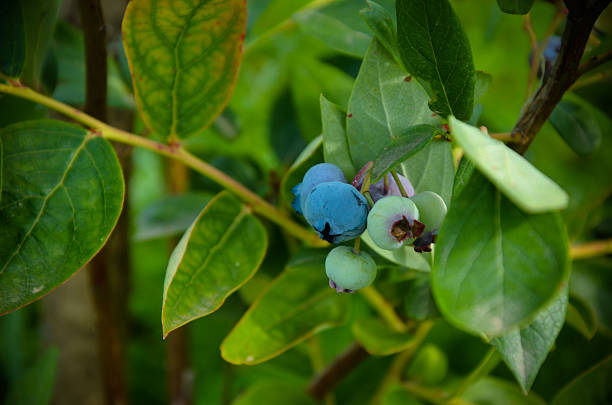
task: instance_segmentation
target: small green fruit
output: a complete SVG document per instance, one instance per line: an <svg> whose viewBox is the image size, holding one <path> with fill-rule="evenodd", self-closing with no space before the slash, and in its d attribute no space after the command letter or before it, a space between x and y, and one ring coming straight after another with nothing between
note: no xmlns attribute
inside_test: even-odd
<svg viewBox="0 0 612 405"><path fill-rule="evenodd" d="M371 256L364 252L356 254L351 247L343 246L338 246L329 252L325 262L326 273L330 281L330 286L340 292L351 292L371 285L375 278L377 271L375 263Z"/></svg>
<svg viewBox="0 0 612 405"><path fill-rule="evenodd" d="M440 227L443 221L447 211L446 205L443 199L437 193L430 191L424 191L409 198L417 206L419 213L419 221L425 224L425 231L429 231L436 232Z"/></svg>
<svg viewBox="0 0 612 405"><path fill-rule="evenodd" d="M408 377L412 380L417 381L424 385L435 385L440 383L446 377L448 370L448 360L444 352L443 352L436 346L432 344L427 344L419 351L408 369Z"/></svg>
<svg viewBox="0 0 612 405"><path fill-rule="evenodd" d="M423 229L422 225L419 221L420 212L414 202L407 198L396 196L388 196L377 201L372 208L368 216L367 223L367 230L369 235L376 245L383 249L398 249L406 243L410 243L422 233Z"/></svg>

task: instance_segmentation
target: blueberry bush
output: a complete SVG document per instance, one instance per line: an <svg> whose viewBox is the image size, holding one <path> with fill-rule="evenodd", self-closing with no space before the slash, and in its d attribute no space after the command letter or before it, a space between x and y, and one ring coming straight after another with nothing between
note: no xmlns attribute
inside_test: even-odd
<svg viewBox="0 0 612 405"><path fill-rule="evenodd" d="M274 404L571 404L594 405L612 402L612 98L612 14L608 0L293 0L155 0L107 1L16 0L0 4L0 315L0 399L11 404L83 403Z"/></svg>

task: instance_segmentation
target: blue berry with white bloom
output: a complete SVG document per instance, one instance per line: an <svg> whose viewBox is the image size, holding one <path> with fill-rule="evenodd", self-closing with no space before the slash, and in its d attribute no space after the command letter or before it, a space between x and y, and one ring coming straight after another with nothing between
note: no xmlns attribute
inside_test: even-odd
<svg viewBox="0 0 612 405"><path fill-rule="evenodd" d="M346 179L343 172L335 165L328 163L322 163L312 166L306 173L302 182L294 187L292 191L296 198L292 201L292 206L299 215L304 213L305 204L309 194L316 185L326 182L341 182L346 183Z"/></svg>

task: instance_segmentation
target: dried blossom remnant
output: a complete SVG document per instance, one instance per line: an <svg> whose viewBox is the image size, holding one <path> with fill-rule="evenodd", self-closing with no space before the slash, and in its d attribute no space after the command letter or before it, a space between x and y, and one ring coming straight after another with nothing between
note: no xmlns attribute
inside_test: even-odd
<svg viewBox="0 0 612 405"><path fill-rule="evenodd" d="M437 232L426 232L416 239L413 244L415 252L419 253L430 252L432 251L431 244L436 242Z"/></svg>
<svg viewBox="0 0 612 405"><path fill-rule="evenodd" d="M425 224L415 219L410 219L403 215L402 218L394 223L393 224L390 231L391 235L399 242L402 242L407 239L411 239L419 237L422 233L425 228Z"/></svg>
<svg viewBox="0 0 612 405"><path fill-rule="evenodd" d="M332 280L330 278L329 283L329 284L331 288L336 290L339 293L354 293L354 290L348 289L344 289L336 285L336 283Z"/></svg>

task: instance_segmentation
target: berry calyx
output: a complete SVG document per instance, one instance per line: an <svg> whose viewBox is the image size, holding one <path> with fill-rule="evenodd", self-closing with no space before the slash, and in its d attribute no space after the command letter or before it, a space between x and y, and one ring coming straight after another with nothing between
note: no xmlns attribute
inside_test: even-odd
<svg viewBox="0 0 612 405"><path fill-rule="evenodd" d="M376 277L377 270L376 265L371 256L364 252L355 253L352 248L345 246L338 246L329 252L325 261L326 273L330 281L330 287L341 293L346 292L351 293L357 290L371 285Z"/></svg>

